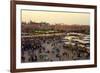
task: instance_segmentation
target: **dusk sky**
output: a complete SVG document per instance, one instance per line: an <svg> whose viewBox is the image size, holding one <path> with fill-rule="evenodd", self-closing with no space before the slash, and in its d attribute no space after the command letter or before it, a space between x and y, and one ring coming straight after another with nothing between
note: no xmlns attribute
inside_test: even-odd
<svg viewBox="0 0 100 73"><path fill-rule="evenodd" d="M70 12L60 12L46 11L36 11L22 10L22 21L25 22L31 22L29 21L38 22L46 22L51 24L55 24L60 23L72 25L71 24L88 25L89 25L90 21L90 14L88 13L76 13L72 12L74 13Z"/></svg>

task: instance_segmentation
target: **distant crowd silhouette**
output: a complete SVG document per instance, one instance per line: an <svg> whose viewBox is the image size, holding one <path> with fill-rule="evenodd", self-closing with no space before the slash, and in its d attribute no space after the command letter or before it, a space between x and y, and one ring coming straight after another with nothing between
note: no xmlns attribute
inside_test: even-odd
<svg viewBox="0 0 100 73"><path fill-rule="evenodd" d="M91 55L83 50L79 49L79 47L77 47L77 44L75 48L74 48L69 45L66 45L66 47L63 41L62 43L62 38L60 37L36 37L32 38L22 38L21 41L21 61L22 63L31 62L40 62L55 61L60 61L75 60L81 60L88 59L91 57L88 55Z"/></svg>

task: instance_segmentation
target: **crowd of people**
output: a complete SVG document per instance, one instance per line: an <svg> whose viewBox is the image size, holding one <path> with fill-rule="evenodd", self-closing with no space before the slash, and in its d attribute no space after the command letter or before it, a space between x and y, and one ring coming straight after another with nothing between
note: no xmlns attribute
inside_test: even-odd
<svg viewBox="0 0 100 73"><path fill-rule="evenodd" d="M86 52L78 49L78 46L77 49L72 48L71 49L69 45L65 45L63 41L62 43L62 37L58 36L54 36L52 37L38 37L26 38L22 38L21 41L22 42L21 45L21 61L22 63L31 62L39 62L54 61L61 61L74 60L85 59L89 59L89 53Z"/></svg>

